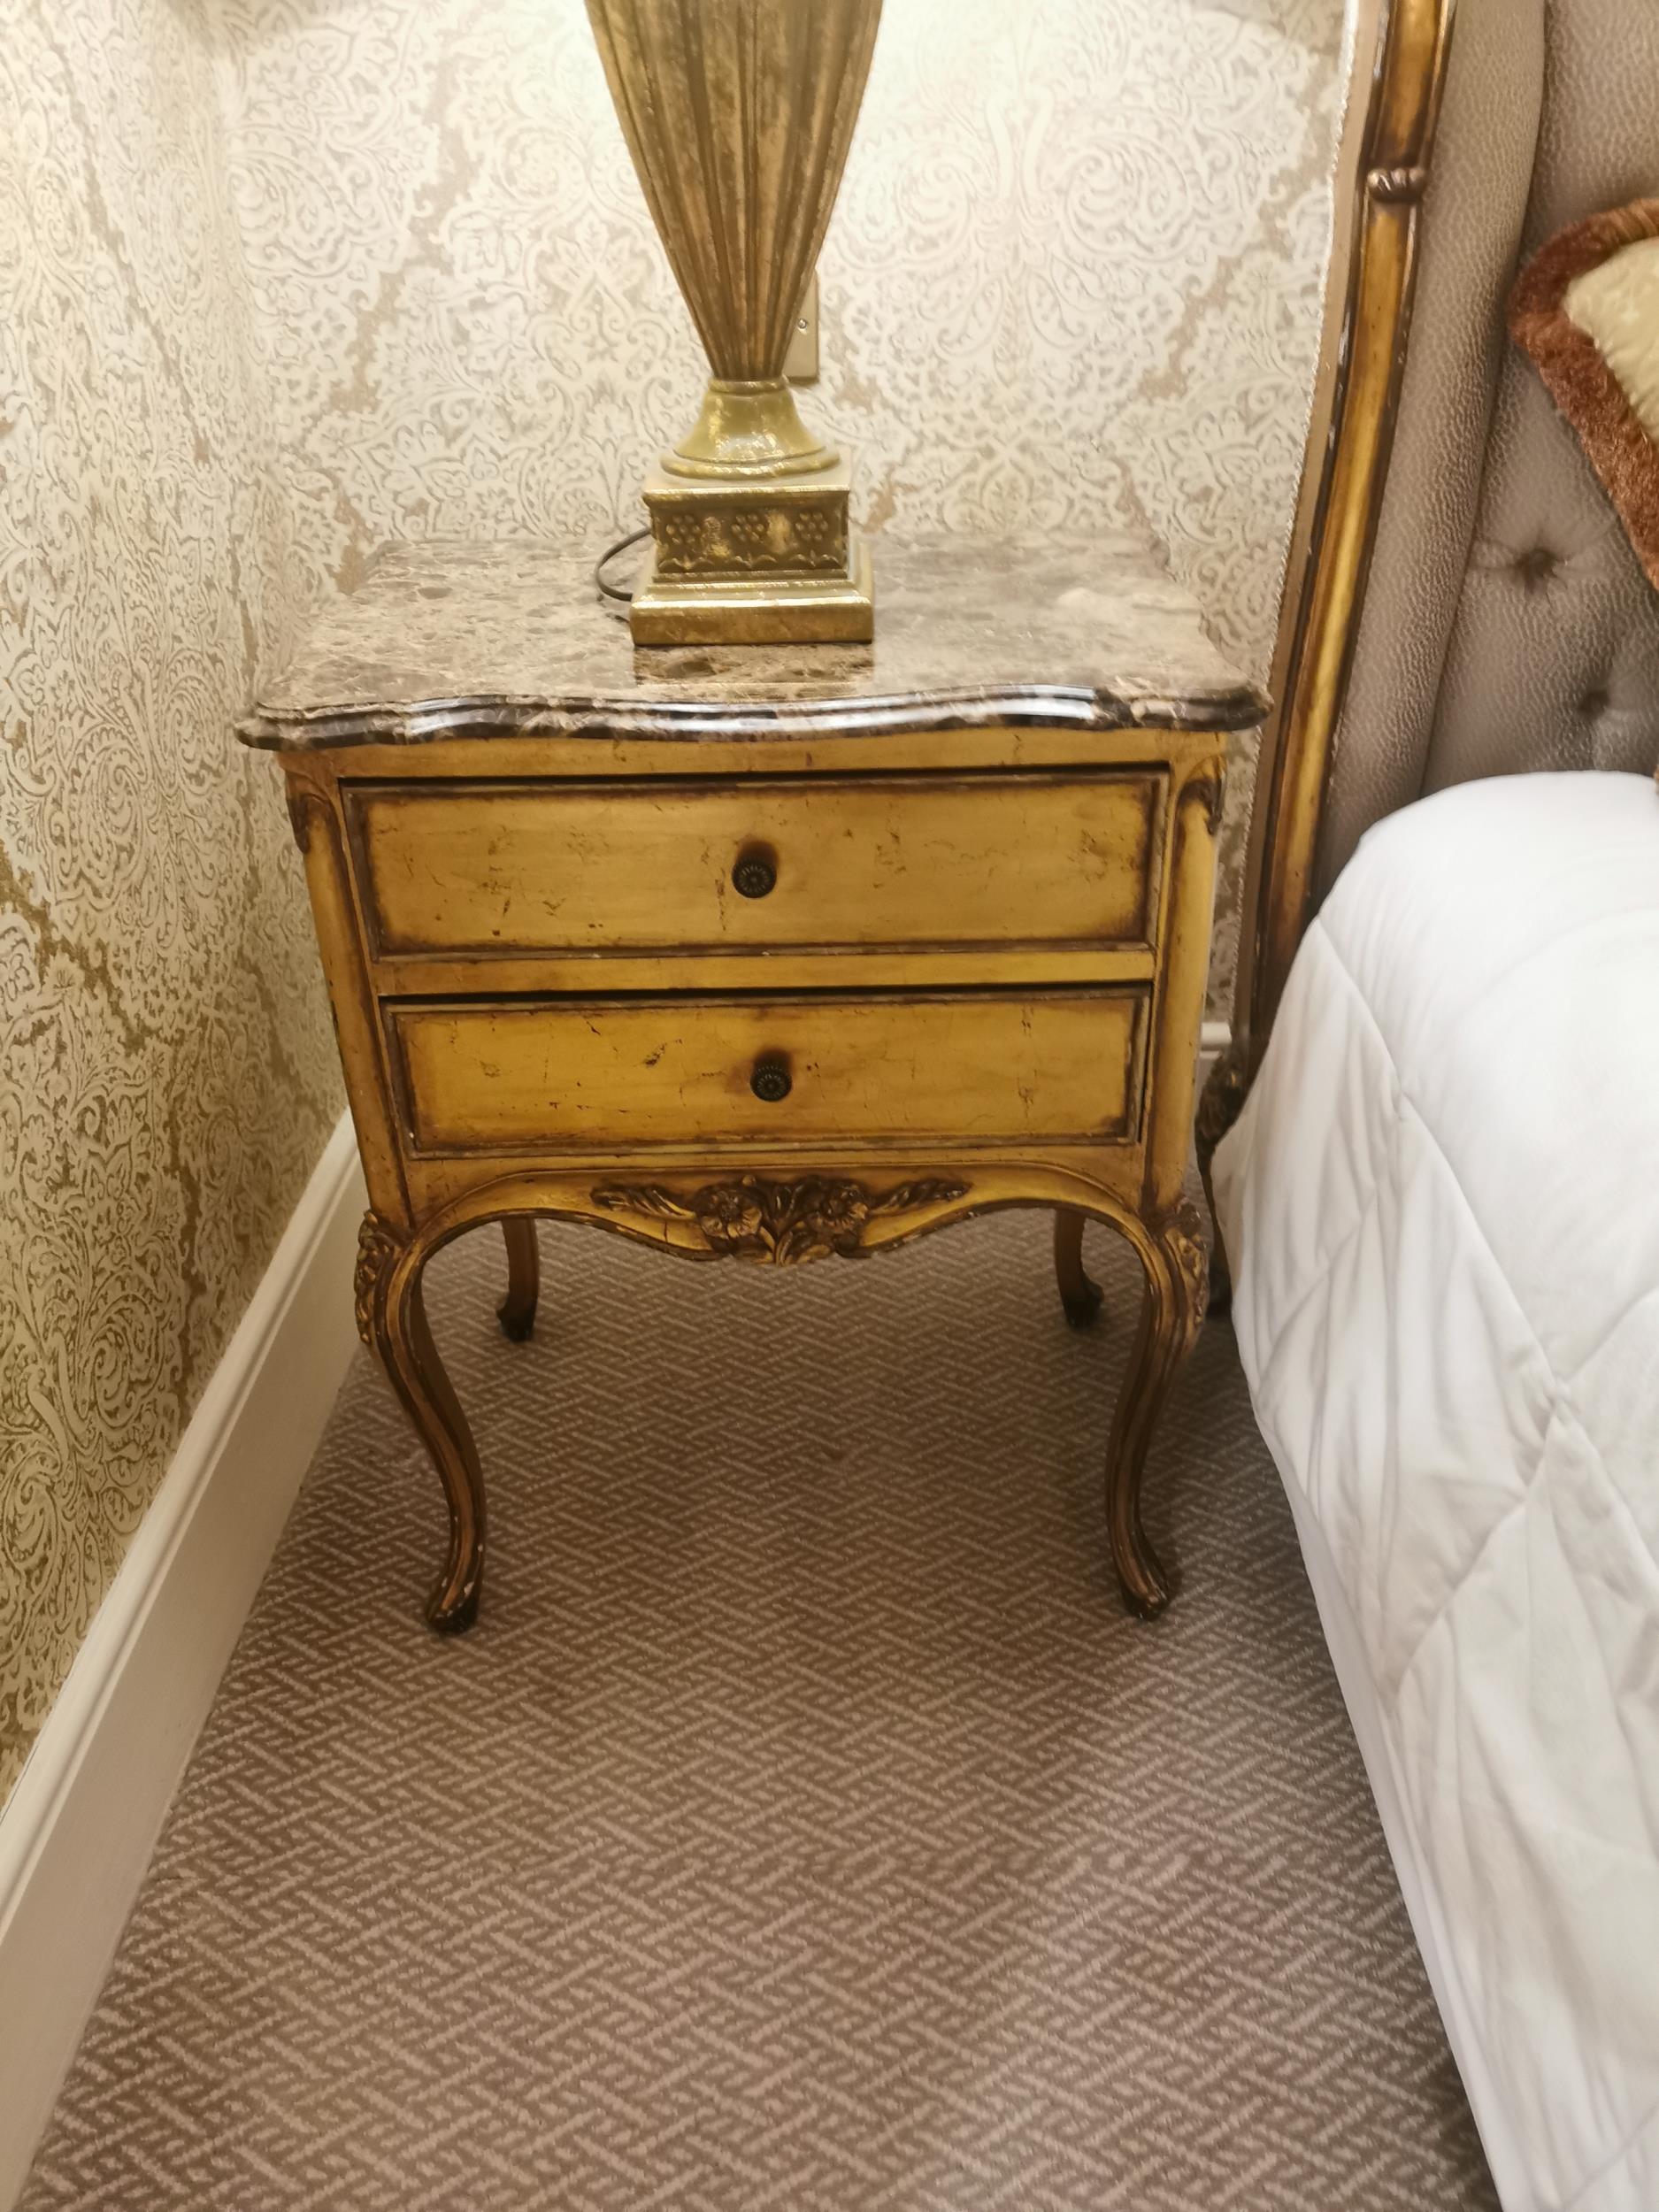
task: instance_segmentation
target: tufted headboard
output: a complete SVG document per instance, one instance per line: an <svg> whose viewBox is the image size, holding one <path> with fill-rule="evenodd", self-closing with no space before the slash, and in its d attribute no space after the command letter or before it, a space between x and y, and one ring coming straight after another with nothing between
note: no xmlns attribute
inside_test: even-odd
<svg viewBox="0 0 1659 2212"><path fill-rule="evenodd" d="M1281 622L1277 718L1263 744L1237 1019L1240 1081L1259 1062L1289 964L1307 922L1370 824L1429 791L1479 776L1566 766L1650 770L1659 764L1659 604L1573 434L1505 332L1507 296L1523 258L1569 222L1659 190L1659 0L1361 0L1346 151L1355 219L1334 259L1327 311L1328 378L1315 411L1301 522Z"/></svg>

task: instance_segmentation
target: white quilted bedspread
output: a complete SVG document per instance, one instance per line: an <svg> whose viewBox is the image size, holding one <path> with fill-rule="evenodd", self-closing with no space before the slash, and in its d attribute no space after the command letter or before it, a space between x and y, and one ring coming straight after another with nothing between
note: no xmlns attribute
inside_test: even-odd
<svg viewBox="0 0 1659 2212"><path fill-rule="evenodd" d="M1643 778L1531 774L1448 790L1373 829L1302 946L1259 1084L1217 1163L1221 1214L1235 1273L1237 1337L1261 1424L1285 1479L1408 1899L1507 2212L1659 2212L1659 793Z"/></svg>

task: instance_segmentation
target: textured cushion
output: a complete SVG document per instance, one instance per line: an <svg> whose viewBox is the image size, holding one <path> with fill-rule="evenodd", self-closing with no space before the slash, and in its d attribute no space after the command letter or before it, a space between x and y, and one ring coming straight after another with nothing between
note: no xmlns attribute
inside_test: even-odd
<svg viewBox="0 0 1659 2212"><path fill-rule="evenodd" d="M1659 0L1460 0L1433 181L1425 207L1418 300L1388 487L1317 856L1317 888L1327 890L1368 825L1423 794L1475 777L1540 768L1652 769L1659 760L1659 606L1574 436L1505 330L1507 297L1522 256L1570 223L1659 190Z"/></svg>
<svg viewBox="0 0 1659 2212"><path fill-rule="evenodd" d="M1522 273L1510 303L1510 334L1530 356L1616 506L1633 548L1650 580L1659 588L1659 199L1640 201L1569 227L1539 252Z"/></svg>

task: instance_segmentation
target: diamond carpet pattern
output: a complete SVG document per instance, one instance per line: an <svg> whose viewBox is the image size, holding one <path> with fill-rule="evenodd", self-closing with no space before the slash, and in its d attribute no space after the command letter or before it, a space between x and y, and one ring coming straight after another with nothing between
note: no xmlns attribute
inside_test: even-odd
<svg viewBox="0 0 1659 2212"><path fill-rule="evenodd" d="M1098 1486L1112 1389L1130 1336L1132 1272L1104 1232L1089 1240L1110 1302L1101 1330L1076 1337L1061 1324L1041 1217L1000 1217L862 1264L785 1273L677 1264L590 1232L543 1230L543 1316L534 1342L512 1347L494 1328L503 1254L488 1232L434 1263L434 1322L475 1421L493 1488L492 1556L479 1630L455 1643L429 1637L419 1612L442 1542L437 1486L366 1355L354 1371L215 1706L26 2193L24 2210L514 2212L990 2212L990 2208L1202 2212L1495 2211L1495 2200L1397 1893L1295 1548L1225 1326L1208 1330L1165 1425L1148 1520L1186 1585L1164 1624L1133 1623L1108 1580Z"/></svg>

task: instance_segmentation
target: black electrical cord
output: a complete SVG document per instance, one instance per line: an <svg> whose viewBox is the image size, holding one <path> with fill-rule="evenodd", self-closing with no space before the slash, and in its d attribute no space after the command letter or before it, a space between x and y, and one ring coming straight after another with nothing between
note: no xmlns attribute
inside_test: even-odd
<svg viewBox="0 0 1659 2212"><path fill-rule="evenodd" d="M631 604L634 595L632 590L623 588L608 582L605 572L613 560L626 551L651 536L648 526L638 529L615 542L601 557L594 568L594 580L600 592L609 598L625 604Z"/></svg>

